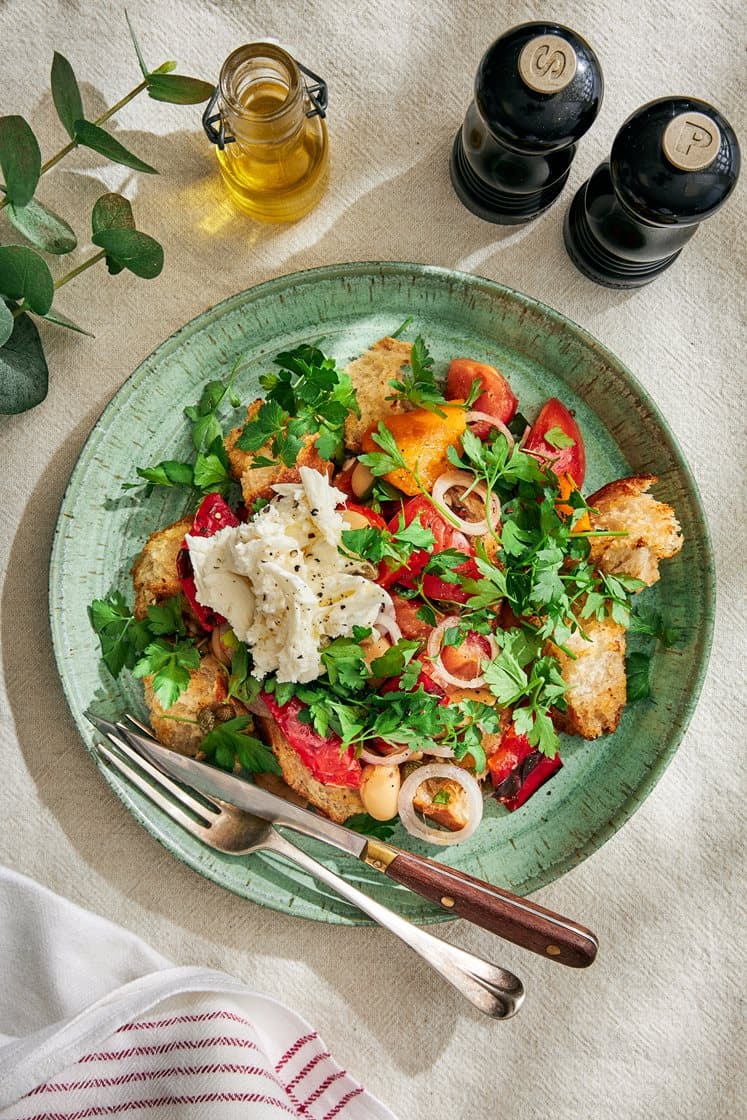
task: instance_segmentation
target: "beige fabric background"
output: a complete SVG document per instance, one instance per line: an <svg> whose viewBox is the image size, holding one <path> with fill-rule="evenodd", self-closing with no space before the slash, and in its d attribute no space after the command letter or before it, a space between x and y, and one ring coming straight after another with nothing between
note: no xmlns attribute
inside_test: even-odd
<svg viewBox="0 0 747 1120"><path fill-rule="evenodd" d="M652 97L685 91L715 102L746 139L743 6L736 0L677 3L430 1L232 3L228 0L129 1L149 61L177 58L182 71L214 79L226 54L242 42L272 34L295 47L299 57L329 80L333 175L328 195L314 214L290 229L260 228L234 212L224 198L197 109L163 106L140 97L116 119L116 132L163 173L146 178L77 152L46 177L41 196L85 231L91 203L105 185L130 195L141 223L165 243L167 267L155 282L91 270L64 290L59 308L96 332L95 341L50 328L44 335L52 374L49 397L36 411L0 421L2 494L0 533L3 662L1 860L136 932L179 963L213 965L286 1002L314 1022L341 1061L405 1120L428 1117L737 1118L744 1092L743 982L744 666L744 372L745 188L699 232L674 268L650 287L626 295L597 287L576 273L562 249L561 219L574 190L603 157L626 115ZM166 336L214 301L271 277L308 266L357 259L413 260L474 271L541 298L593 332L635 372L668 418L692 466L705 502L714 540L719 592L716 641L702 699L676 758L644 807L601 851L538 896L540 901L589 923L601 936L601 957L588 973L563 970L459 923L444 934L519 971L529 991L524 1011L508 1024L493 1024L470 1010L383 932L309 924L239 901L177 863L128 816L100 780L67 714L50 647L46 600L47 562L59 502L80 447L104 405L135 366ZM477 61L492 40L515 22L552 16L585 34L602 60L607 86L602 113L580 148L563 201L533 225L513 230L482 223L457 204L446 167L452 137L467 107ZM48 156L65 141L47 89L54 47L76 67L90 109L110 105L139 80L120 2L4 0L0 5L3 112L28 115Z"/></svg>

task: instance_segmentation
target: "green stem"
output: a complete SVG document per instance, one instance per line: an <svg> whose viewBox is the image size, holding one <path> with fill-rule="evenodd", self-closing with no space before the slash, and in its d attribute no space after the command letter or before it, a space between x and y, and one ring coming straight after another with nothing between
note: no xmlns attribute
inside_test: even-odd
<svg viewBox="0 0 747 1120"><path fill-rule="evenodd" d="M147 80L143 80L140 84L135 87L93 123L99 126L108 120L140 93L147 88ZM44 174L78 146L78 142L73 139L42 165L40 175ZM0 209L4 208L8 203L7 197L0 201ZM65 278L55 286L65 282Z"/></svg>
<svg viewBox="0 0 747 1120"><path fill-rule="evenodd" d="M60 278L54 283L54 289L57 290L81 273L89 268L106 256L106 250L101 250L89 258ZM21 304L13 310L12 314L14 318L18 318L22 314L26 313L31 309L27 306Z"/></svg>
<svg viewBox="0 0 747 1120"><path fill-rule="evenodd" d="M91 257L86 260L59 279L55 281L54 285L55 291L106 256L106 251L102 249Z"/></svg>

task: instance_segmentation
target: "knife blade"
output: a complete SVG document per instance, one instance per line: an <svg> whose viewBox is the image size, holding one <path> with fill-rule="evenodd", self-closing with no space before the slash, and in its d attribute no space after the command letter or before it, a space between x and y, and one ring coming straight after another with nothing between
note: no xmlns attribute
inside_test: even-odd
<svg viewBox="0 0 747 1120"><path fill-rule="evenodd" d="M87 719L102 732L124 736L134 749L143 754L171 776L205 795L216 797L261 818L329 844L351 855L426 898L440 907L547 959L572 967L587 967L595 960L599 942L590 930L570 919L441 863L403 850L392 844L363 835L291 803L243 778L165 748L154 739L148 728L129 717L138 729L86 712Z"/></svg>

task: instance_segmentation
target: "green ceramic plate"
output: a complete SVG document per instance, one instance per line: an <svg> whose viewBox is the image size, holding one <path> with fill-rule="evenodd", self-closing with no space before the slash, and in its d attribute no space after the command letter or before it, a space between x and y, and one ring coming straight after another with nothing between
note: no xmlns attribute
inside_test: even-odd
<svg viewBox="0 0 747 1120"><path fill-rule="evenodd" d="M183 407L196 401L205 380L225 375L239 354L249 361L238 387L247 401L256 397L258 380L278 351L322 338L322 346L342 364L411 316L442 370L451 356L467 355L496 364L506 372L528 416L550 395L557 395L576 412L588 450L587 490L628 473L653 473L661 479L656 494L676 508L686 543L677 559L664 565L660 583L642 594L678 632L677 652L658 650L651 666L655 700L628 705L617 733L589 745L569 739L563 746L564 768L514 815L488 799L484 821L471 841L435 854L455 866L523 895L549 883L601 846L634 812L654 786L679 744L699 694L710 646L713 614L712 558L706 524L694 482L671 432L644 390L614 356L583 330L538 302L486 280L419 264L357 263L322 268L279 278L224 301L182 328L140 365L107 406L83 449L63 501L50 563L50 606L54 647L67 700L88 748L96 736L82 713L89 706L112 718L127 709L145 716L139 683L125 674L115 682L103 665L87 616L87 603L117 587L130 599L129 570L148 533L177 519L184 511L182 499L168 490L155 491L149 499L122 490L122 481L134 479L134 466L190 454ZM176 856L209 878L248 899L285 912L328 922L359 923L361 916L301 872L260 855L238 860L208 851L162 815L147 800L107 773L106 778L137 819ZM422 922L444 920L444 913L354 860L309 841L307 850L407 917ZM433 856L434 852L398 829L394 842Z"/></svg>

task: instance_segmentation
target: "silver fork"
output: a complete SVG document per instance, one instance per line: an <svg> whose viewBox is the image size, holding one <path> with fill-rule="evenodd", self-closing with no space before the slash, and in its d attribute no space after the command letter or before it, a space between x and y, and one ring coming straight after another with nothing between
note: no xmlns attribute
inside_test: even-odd
<svg viewBox="0 0 747 1120"><path fill-rule="evenodd" d="M518 1011L524 999L523 985L515 975L464 950L441 940L377 902L292 844L269 823L216 798L199 795L199 801L188 788L174 781L112 732L106 736L117 749L103 743L95 745L98 756L144 794L168 816L208 846L226 854L240 856L266 851L279 855L303 869L403 941L484 1014L496 1019L507 1019Z"/></svg>

